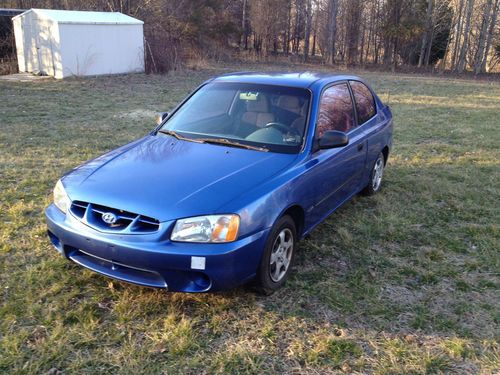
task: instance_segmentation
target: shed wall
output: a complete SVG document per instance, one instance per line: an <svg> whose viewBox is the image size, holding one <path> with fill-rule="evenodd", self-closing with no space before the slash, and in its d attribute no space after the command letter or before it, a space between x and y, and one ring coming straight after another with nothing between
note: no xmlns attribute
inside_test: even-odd
<svg viewBox="0 0 500 375"><path fill-rule="evenodd" d="M54 76L61 75L62 68L60 58L59 48L58 25L51 20L41 19L37 18L33 12L29 12L21 17L16 18L13 20L19 71L36 73L41 72L45 74Z"/></svg>
<svg viewBox="0 0 500 375"><path fill-rule="evenodd" d="M55 77L60 78L72 75L82 76L89 75L112 74L139 72L144 72L144 58L143 25L109 24L59 24L60 49L61 53L60 57L62 62L62 77Z"/></svg>

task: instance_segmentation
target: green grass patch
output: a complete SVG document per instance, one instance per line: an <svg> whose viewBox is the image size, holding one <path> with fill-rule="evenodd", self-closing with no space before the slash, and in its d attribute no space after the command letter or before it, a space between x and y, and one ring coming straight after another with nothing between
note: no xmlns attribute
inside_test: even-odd
<svg viewBox="0 0 500 375"><path fill-rule="evenodd" d="M394 114L394 149L390 156L382 192L372 198L356 197L324 221L300 246L295 270L284 289L269 297L258 296L244 288L222 293L199 295L166 293L113 281L72 264L61 258L46 239L43 211L50 201L52 188L60 175L89 159L147 134L153 127L154 111L168 111L204 79L223 72L253 69L297 69L293 67L253 66L221 66L195 71L178 71L164 76L140 75L26 82L0 82L0 373L19 374L45 373L54 368L65 373L169 373L248 374L357 372L378 374L495 373L500 370L499 330L500 208L500 135L498 131L499 83L383 73L359 72L391 107Z"/></svg>

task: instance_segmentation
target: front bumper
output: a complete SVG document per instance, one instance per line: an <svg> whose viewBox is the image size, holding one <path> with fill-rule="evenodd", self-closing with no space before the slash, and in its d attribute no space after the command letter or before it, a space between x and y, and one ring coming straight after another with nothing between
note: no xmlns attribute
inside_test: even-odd
<svg viewBox="0 0 500 375"><path fill-rule="evenodd" d="M67 258L89 269L113 278L144 286L163 288L173 291L188 292L202 292L229 289L247 282L255 276L262 254L268 234L268 229L230 243L220 244L198 244L173 242L169 240L174 221L162 223L160 230L153 234L112 234L100 232L82 223L70 213L66 215L52 204L45 210L49 238L56 249Z"/></svg>

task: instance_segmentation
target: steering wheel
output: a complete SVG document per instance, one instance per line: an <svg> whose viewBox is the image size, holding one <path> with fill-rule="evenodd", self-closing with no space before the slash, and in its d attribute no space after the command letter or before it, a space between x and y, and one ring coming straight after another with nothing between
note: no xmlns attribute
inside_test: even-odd
<svg viewBox="0 0 500 375"><path fill-rule="evenodd" d="M276 122L269 122L263 127L266 128L274 128L278 130L284 134L288 134L290 133L295 136L301 136L299 132L294 128L288 126L282 123Z"/></svg>

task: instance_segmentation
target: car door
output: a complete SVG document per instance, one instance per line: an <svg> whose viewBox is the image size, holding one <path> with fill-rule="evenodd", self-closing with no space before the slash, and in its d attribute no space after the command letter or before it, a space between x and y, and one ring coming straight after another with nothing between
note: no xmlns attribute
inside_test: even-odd
<svg viewBox="0 0 500 375"><path fill-rule="evenodd" d="M358 191L366 160L366 142L363 133L359 131L351 92L347 82L341 82L330 86L323 90L318 109L315 136L316 141L327 131L332 130L343 131L349 135L349 144L343 147L330 149L318 150L311 156L315 165L311 178L314 183L314 207L311 213L314 221L321 220L347 199Z"/></svg>
<svg viewBox="0 0 500 375"><path fill-rule="evenodd" d="M367 155L365 169L361 184L367 184L374 163L382 149L387 145L387 132L384 131L388 123L388 119L381 113L377 113L377 105L372 91L363 82L352 80L349 83L354 100L359 127L359 131L366 140Z"/></svg>

